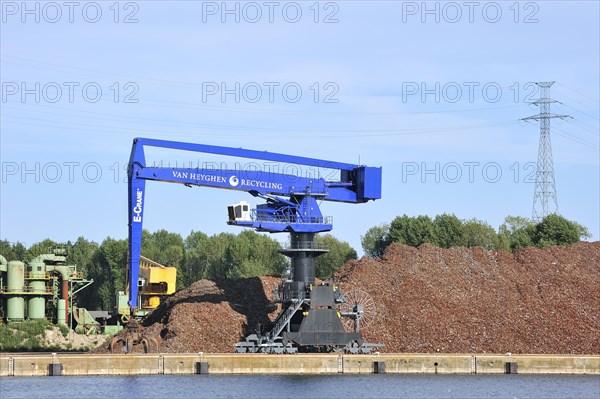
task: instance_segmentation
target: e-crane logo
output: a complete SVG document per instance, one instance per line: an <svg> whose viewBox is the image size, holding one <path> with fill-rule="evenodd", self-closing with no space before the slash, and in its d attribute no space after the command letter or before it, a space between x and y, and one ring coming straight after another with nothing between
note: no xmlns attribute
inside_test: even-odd
<svg viewBox="0 0 600 399"><path fill-rule="evenodd" d="M239 179L234 175L229 178L229 184L234 187L238 186L239 184Z"/></svg>
<svg viewBox="0 0 600 399"><path fill-rule="evenodd" d="M143 191L139 189L137 189L136 194L136 204L134 208L133 209L133 213L135 214L133 217L133 222L142 222L142 218L141 215L142 211Z"/></svg>

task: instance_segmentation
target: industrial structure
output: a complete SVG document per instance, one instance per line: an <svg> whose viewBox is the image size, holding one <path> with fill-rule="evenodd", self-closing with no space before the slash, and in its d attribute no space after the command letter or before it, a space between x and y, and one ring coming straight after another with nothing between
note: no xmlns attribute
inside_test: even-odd
<svg viewBox="0 0 600 399"><path fill-rule="evenodd" d="M551 114L550 110L550 104L558 102L549 97L549 89L556 82L551 81L547 82L536 82L535 84L539 87L540 93L539 99L531 103L539 107L539 114L521 119L527 121L535 120L540 122L540 134L537 165L532 214L532 218L535 222L539 222L549 214L558 212L558 204L551 143L550 128L550 120L556 118L562 119L570 117L566 115Z"/></svg>
<svg viewBox="0 0 600 399"><path fill-rule="evenodd" d="M139 299L139 305L131 315L131 309L128 303L128 296L123 290L117 293L115 304L115 314L119 315L121 322L128 323L132 317L140 319L158 307L165 297L174 293L176 289L176 268L165 266L146 257L140 256L138 283L137 283Z"/></svg>
<svg viewBox="0 0 600 399"><path fill-rule="evenodd" d="M5 313L2 317L8 322L18 322L26 320L38 320L47 319L60 324L73 326L73 315L83 315L84 308L78 313L74 313L73 296L94 282L84 278L82 273L77 270L77 265L67 265L67 253L65 248L56 248L46 254L41 254L26 264L18 260L7 261L4 257L0 255L0 297Z"/></svg>
<svg viewBox="0 0 600 399"><path fill-rule="evenodd" d="M58 247L38 256L26 264L17 260L8 261L0 254L0 317L7 322L16 322L46 320L56 324L67 325L76 332L82 334L115 334L124 327L118 322L128 323L131 317L141 318L156 308L164 297L175 292L176 278L176 268L164 266L148 258L141 257L139 282L140 306L132 316L127 301L127 297L123 291L117 293L115 310L116 324L109 325L98 322L101 317L105 321L111 318L108 311L89 311L85 308L75 306L73 298L79 292L92 284L93 280L84 278L83 273L77 270L77 265L67 265L67 250L63 247Z"/></svg>
<svg viewBox="0 0 600 399"><path fill-rule="evenodd" d="M128 173L129 215L129 246L127 291L131 313L135 314L143 299L139 284L143 218L147 180L241 191L266 201L252 210L247 202L240 202L228 207L228 224L252 228L261 232L290 234L289 245L280 252L292 259L290 271L279 286L278 299L283 308L269 332L259 330L236 345L236 351L274 353L345 351L352 353L368 353L375 344L364 344L360 330L361 320L369 308L355 298L370 299L365 295L348 295L341 292L338 286L332 283L317 285L315 278L315 258L328 252L314 244L315 234L332 230L332 217L323 216L319 207L321 200L358 204L381 198L381 168L253 150L140 138L133 140ZM235 169L150 167L146 165L144 147L152 147L266 161L284 166L295 165L292 173L281 173L270 171L254 171L250 173ZM354 331L345 331L341 317L353 319ZM298 165L310 167L310 172L303 175ZM322 172L333 178L322 178Z"/></svg>

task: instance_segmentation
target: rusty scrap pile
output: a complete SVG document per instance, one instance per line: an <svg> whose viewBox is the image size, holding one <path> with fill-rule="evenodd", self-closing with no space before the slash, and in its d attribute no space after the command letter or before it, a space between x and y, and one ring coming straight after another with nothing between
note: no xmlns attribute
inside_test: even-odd
<svg viewBox="0 0 600 399"><path fill-rule="evenodd" d="M365 341L384 343L383 352L506 353L539 353L600 354L600 242L589 243L583 242L568 247L528 248L512 254L499 251L486 251L480 248L461 248L441 249L427 244L417 248L394 244L389 247L381 260L366 258L348 263L336 276L344 292L359 288L369 293L378 305L375 323L364 331ZM144 321L144 334L158 338L161 352L233 352L233 345L259 324L266 329L277 314L279 308L272 304L272 287L280 280L274 276L236 280L199 281L172 296Z"/></svg>
<svg viewBox="0 0 600 399"><path fill-rule="evenodd" d="M378 306L378 315L375 324L364 332L365 339L384 343L387 351L399 352L494 353L547 353L600 354L600 242L575 244L569 247L527 248L512 254L500 251L486 251L480 248L460 248L442 249L426 244L419 248L397 245L389 247L382 260L365 259L347 264L338 276L346 289L359 286L371 294Z"/></svg>

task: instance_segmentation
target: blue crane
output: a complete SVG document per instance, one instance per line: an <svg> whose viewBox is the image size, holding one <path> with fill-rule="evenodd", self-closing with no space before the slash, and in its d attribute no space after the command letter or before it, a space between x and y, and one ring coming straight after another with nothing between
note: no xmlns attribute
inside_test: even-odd
<svg viewBox="0 0 600 399"><path fill-rule="evenodd" d="M136 138L133 142L128 171L129 213L129 229L128 286L129 304L133 315L138 303L138 283L146 186L147 180L240 191L244 191L266 202L251 210L249 204L243 201L228 207L228 224L256 229L258 231L274 233L290 232L290 246L281 252L291 258L291 275L282 292L282 302L287 306L276 322L277 333L254 338L251 344L243 345L241 351L259 351L259 345L272 344L287 332L295 343L302 340L294 335L293 318L299 309L310 307L309 297L315 283L314 258L327 251L316 248L313 242L315 233L330 231L333 227L331 218L323 216L319 207L319 201L329 201L349 203L363 203L381 198L381 168L262 151L143 138ZM209 167L187 168L146 166L144 147L154 147L265 161L276 164L267 171L227 169ZM308 166L312 173L304 177L296 165ZM332 286L326 296L340 298L339 290ZM332 178L326 179L320 176L320 171L328 171ZM311 345L310 339L306 340L306 345ZM328 321L319 319L319 324ZM313 306L316 297L313 293Z"/></svg>

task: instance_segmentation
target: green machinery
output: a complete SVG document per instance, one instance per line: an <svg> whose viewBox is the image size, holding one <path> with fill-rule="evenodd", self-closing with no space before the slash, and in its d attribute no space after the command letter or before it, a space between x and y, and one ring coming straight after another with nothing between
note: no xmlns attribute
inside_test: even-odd
<svg viewBox="0 0 600 399"><path fill-rule="evenodd" d="M83 277L83 273L77 271L77 266L67 264L67 253L65 248L55 248L50 253L39 255L27 264L20 261L8 261L0 254L0 297L3 313L3 318L8 322L17 322L27 320L36 320L47 319L52 320L59 324L73 326L73 296L94 282Z"/></svg>

